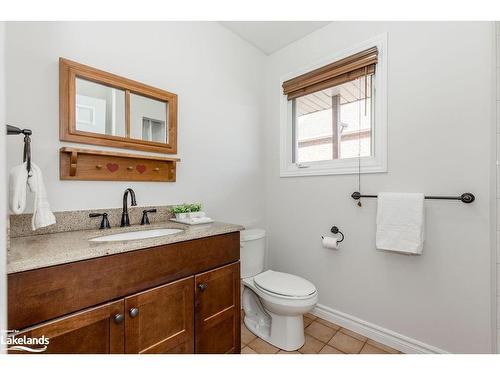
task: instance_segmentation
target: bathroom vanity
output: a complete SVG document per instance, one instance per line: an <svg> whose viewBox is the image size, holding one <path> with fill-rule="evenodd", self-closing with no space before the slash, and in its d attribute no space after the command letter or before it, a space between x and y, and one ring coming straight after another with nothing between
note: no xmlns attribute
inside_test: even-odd
<svg viewBox="0 0 500 375"><path fill-rule="evenodd" d="M172 207L145 209L141 220L133 190L127 187L123 195L123 209L63 212L55 213L57 220L39 225L36 234L31 232L31 215L13 215L10 219L10 244L7 254L8 288L8 336L50 339L45 353L240 353L240 234L241 226L221 223L204 224L193 227L171 223ZM177 94L72 61L59 58L59 136L62 141L177 155ZM67 147L60 148L60 180L175 182L178 158ZM8 134L24 134L28 173L31 165L29 149L31 130L9 127ZM15 343L9 350L39 349ZM156 225L151 225L147 213L154 214ZM97 218L102 218L99 231L97 227Z"/></svg>
<svg viewBox="0 0 500 375"><path fill-rule="evenodd" d="M9 249L8 302L8 328L18 330L17 336L38 337L43 335L51 339L46 353L240 353L240 227L236 225L217 223L191 228L163 223L150 228L175 227L185 229L182 233L136 241L103 243L88 241L103 231L77 231L13 238Z"/></svg>

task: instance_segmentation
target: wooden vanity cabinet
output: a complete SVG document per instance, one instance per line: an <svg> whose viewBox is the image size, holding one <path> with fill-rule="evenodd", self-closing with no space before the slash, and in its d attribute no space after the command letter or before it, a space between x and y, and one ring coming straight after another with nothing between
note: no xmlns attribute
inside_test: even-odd
<svg viewBox="0 0 500 375"><path fill-rule="evenodd" d="M9 316L9 328L21 330L17 336L38 337L44 335L50 339L47 353L240 353L240 287L239 232L228 234L90 260L9 275L9 311L23 311L21 315ZM86 306L76 312L69 310L77 304L82 304L83 295ZM95 270L103 271L106 265L111 265L112 272L96 274ZM29 321L36 323L26 328L17 323ZM54 315L59 317L41 321L40 317ZM105 295L109 296L107 301L98 301ZM45 276L45 284L36 283ZM202 258L206 254L211 254L211 258ZM191 267L174 267L185 264ZM166 263L159 260L171 260ZM185 257L178 257L181 252Z"/></svg>
<svg viewBox="0 0 500 375"><path fill-rule="evenodd" d="M126 314L125 321L125 352L133 354L150 353L193 353L194 325L193 313L194 309L194 276L162 286L125 298L125 310Z"/></svg>
<svg viewBox="0 0 500 375"><path fill-rule="evenodd" d="M118 354L124 352L124 301L120 300L93 308L87 309L83 311L36 326L20 332L16 337L26 337L39 338L43 336L50 339L49 345L44 353L53 354L69 353L76 354ZM15 354L27 353L23 351L11 351L8 353Z"/></svg>
<svg viewBox="0 0 500 375"><path fill-rule="evenodd" d="M196 291L195 298L195 305L196 353L239 353L241 348L240 339L240 262L206 272L195 276Z"/></svg>

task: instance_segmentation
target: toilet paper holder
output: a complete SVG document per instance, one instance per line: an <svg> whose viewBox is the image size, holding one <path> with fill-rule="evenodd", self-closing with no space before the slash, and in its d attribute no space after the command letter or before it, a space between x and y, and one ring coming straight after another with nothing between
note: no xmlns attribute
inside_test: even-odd
<svg viewBox="0 0 500 375"><path fill-rule="evenodd" d="M344 239L344 235L339 229L337 226L332 226L332 228L330 230L331 233L336 234L340 234L341 236L341 238L337 240L337 243L339 243L343 241ZM324 236L321 237L324 238Z"/></svg>

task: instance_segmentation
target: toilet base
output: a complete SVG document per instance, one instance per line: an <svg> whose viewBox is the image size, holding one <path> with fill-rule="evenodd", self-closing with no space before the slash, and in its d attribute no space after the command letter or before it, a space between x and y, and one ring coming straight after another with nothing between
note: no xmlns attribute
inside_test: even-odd
<svg viewBox="0 0 500 375"><path fill-rule="evenodd" d="M245 313L244 324L253 333L265 341L285 351L293 351L298 349L303 346L305 342L303 320L303 314L293 315L278 315L264 308L258 296L249 288L244 287L242 303Z"/></svg>
<svg viewBox="0 0 500 375"><path fill-rule="evenodd" d="M258 329L252 330L252 324L254 328L255 326L252 321L245 318L245 324L249 330L265 341L285 351L294 351L300 348L304 345L305 341L303 323L303 316L280 316L270 313L272 322L270 333L267 335Z"/></svg>

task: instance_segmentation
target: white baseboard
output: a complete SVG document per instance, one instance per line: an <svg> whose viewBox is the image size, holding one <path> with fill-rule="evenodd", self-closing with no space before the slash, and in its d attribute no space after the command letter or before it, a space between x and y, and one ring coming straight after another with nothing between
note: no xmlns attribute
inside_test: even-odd
<svg viewBox="0 0 500 375"><path fill-rule="evenodd" d="M447 354L448 352L439 348L432 346L409 337L365 321L356 317L341 312L320 304L318 304L311 313L330 322L334 323L376 341L405 353L420 354Z"/></svg>

